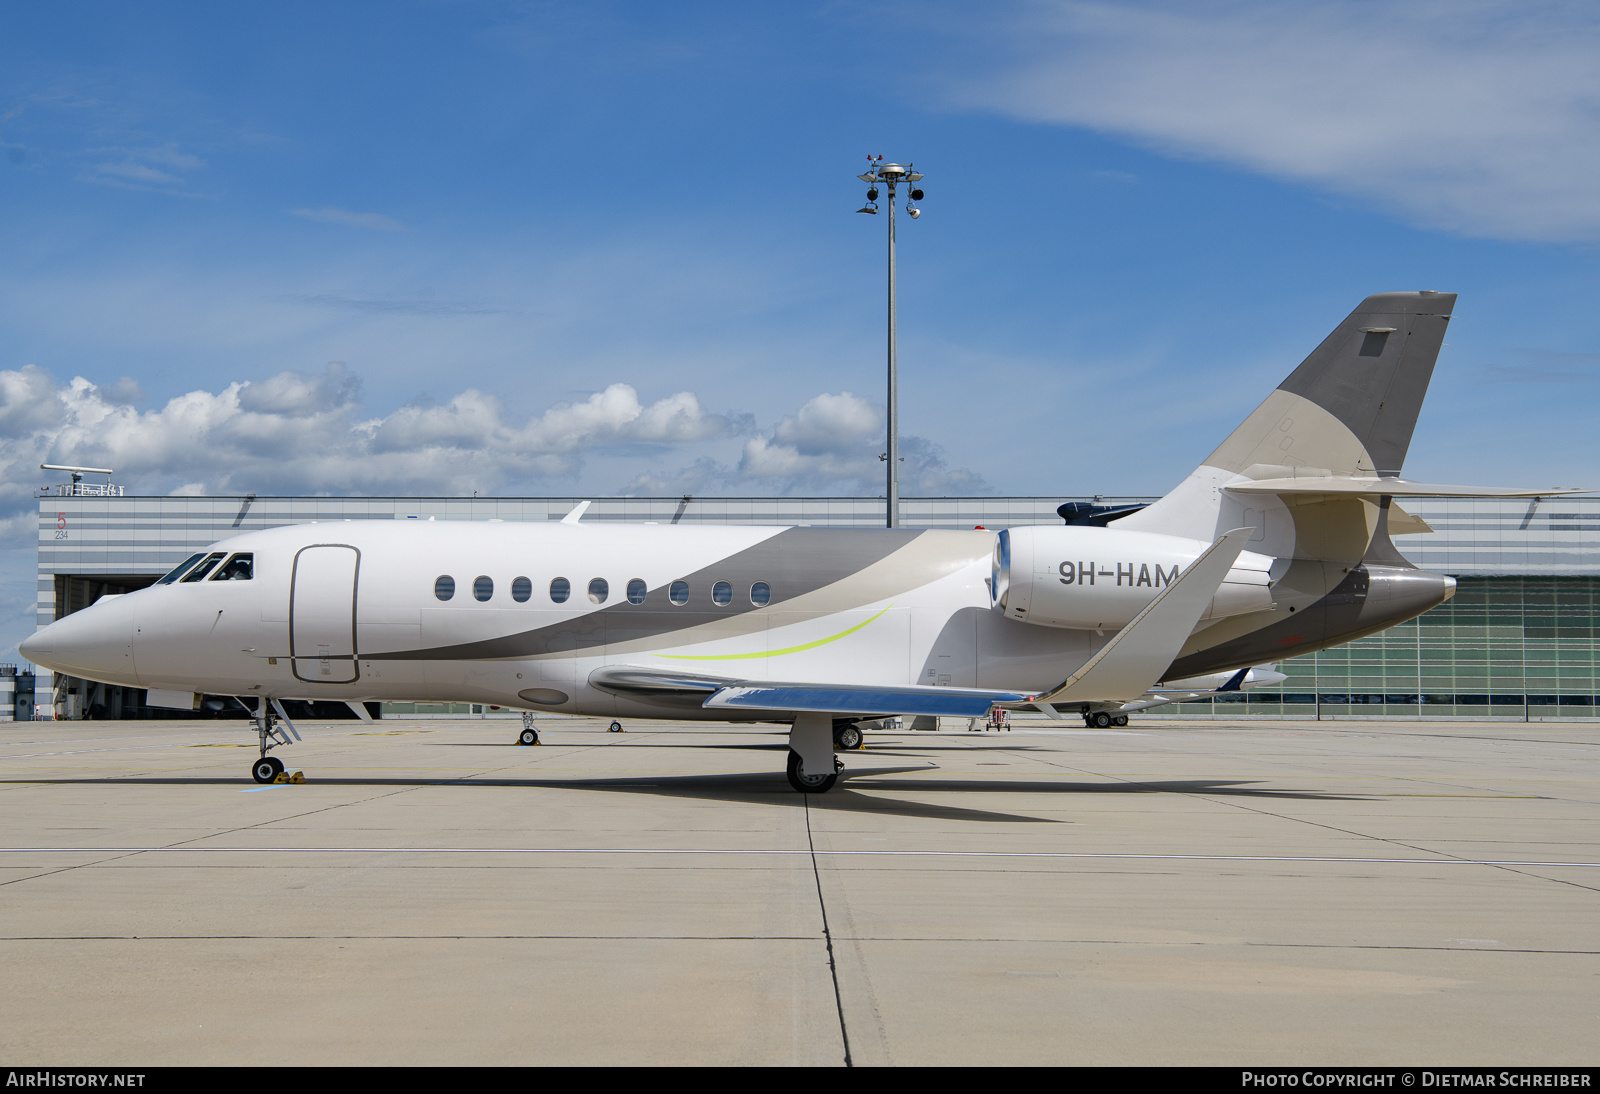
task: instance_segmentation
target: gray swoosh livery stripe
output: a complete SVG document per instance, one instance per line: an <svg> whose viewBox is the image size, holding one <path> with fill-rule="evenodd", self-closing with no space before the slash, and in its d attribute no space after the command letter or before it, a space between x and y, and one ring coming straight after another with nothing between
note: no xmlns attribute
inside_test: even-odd
<svg viewBox="0 0 1600 1094"><path fill-rule="evenodd" d="M546 627L470 643L361 656L361 660L479 660L549 656L627 642L639 642L714 624L721 634L756 631L765 627L765 620L749 619L747 626L739 627L740 617L782 608L785 604L858 574L929 533L921 530L791 528L680 578L690 583L691 603L680 607L669 603L666 585L650 589L643 603L635 605L626 600ZM718 608L710 603L712 585L726 580L734 587L734 603ZM764 610L749 602L749 587L759 580L770 584L773 599Z"/></svg>

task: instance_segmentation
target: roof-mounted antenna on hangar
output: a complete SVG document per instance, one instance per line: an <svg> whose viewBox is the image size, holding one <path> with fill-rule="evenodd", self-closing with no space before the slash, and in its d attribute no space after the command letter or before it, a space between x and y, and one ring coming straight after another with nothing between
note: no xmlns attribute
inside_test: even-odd
<svg viewBox="0 0 1600 1094"><path fill-rule="evenodd" d="M71 482L41 487L41 496L70 497L74 496L95 497L123 497L123 487L114 485L109 480L109 476L114 473L113 469L71 465L40 464L40 469L70 472ZM103 484L83 483L82 479L85 474L105 474L108 480Z"/></svg>

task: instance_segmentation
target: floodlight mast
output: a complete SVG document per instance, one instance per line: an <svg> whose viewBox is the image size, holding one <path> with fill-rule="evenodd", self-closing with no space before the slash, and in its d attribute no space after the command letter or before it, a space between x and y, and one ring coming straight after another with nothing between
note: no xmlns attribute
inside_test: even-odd
<svg viewBox="0 0 1600 1094"><path fill-rule="evenodd" d="M899 526L898 437L897 346L896 238L895 203L898 183L914 184L925 176L914 171L912 164L884 164L882 156L869 157L869 170L857 177L869 184L867 204L858 213L877 214L878 187L882 185L888 188L888 289L887 312L887 451L879 457L887 463L886 515L887 527L892 528ZM916 220L921 212L911 203L923 199L921 189L911 189L906 211Z"/></svg>

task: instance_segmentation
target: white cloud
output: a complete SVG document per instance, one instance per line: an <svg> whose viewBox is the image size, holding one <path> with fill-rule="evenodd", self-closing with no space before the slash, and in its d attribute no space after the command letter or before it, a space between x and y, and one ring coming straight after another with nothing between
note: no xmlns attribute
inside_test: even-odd
<svg viewBox="0 0 1600 1094"><path fill-rule="evenodd" d="M287 210L290 214L312 220L380 231L393 232L407 231L406 226L393 218L377 213L362 213L331 206L318 208L303 208Z"/></svg>
<svg viewBox="0 0 1600 1094"><path fill-rule="evenodd" d="M848 392L818 394L793 414L785 417L770 431L747 439L736 467L727 467L707 458L671 473L644 472L623 491L636 496L727 491L787 494L881 495L886 490L882 409ZM987 484L974 472L947 467L940 448L922 437L901 437L901 493L908 495L972 494L989 492Z"/></svg>
<svg viewBox="0 0 1600 1094"><path fill-rule="evenodd" d="M954 101L1034 121L1074 125L1126 136L1165 152L1226 162L1375 202L1417 224L1478 236L1555 241L1600 239L1600 41L1600 9L1574 4L1444 0L1381 4L1358 0L1314 0L1293 4L1254 0L1207 6L1158 1L1114 4L1069 1L1030 4L991 24L1000 36L1002 57L984 56L968 78L945 83Z"/></svg>
<svg viewBox="0 0 1600 1094"><path fill-rule="evenodd" d="M217 391L194 390L143 412L127 402L126 382L105 390L80 377L61 385L36 366L0 371L0 535L31 537L41 462L113 467L116 482L137 494L187 496L252 492L260 494L404 495L550 491L558 479L566 490L592 457L644 468L622 492L636 495L722 492L882 494L882 410L848 392L820 395L755 437L748 416L707 413L693 393L681 392L644 404L631 386L617 382L579 402L557 404L520 422L509 419L498 397L470 388L441 403L419 401L379 418L361 417L358 378L337 362L317 374L285 372L258 383L235 382ZM938 448L920 437L905 437L901 487L906 494L987 493L984 481L971 472L947 467ZM687 464L674 473L662 465L673 455ZM719 463L718 447L736 459Z"/></svg>
<svg viewBox="0 0 1600 1094"><path fill-rule="evenodd" d="M622 445L667 449L720 439L736 432L729 417L706 413L693 393L681 392L645 405L631 386L616 383L578 403L557 405L523 422L507 421L501 400L471 388L441 404L415 403L376 420L358 417L359 380L340 363L332 363L320 374L285 372L259 383L232 383L218 392L192 391L144 413L129 405L126 381L106 391L80 377L60 386L36 366L0 371L0 515L28 505L40 462L116 467L118 482L139 493L470 493L576 474L588 453Z"/></svg>

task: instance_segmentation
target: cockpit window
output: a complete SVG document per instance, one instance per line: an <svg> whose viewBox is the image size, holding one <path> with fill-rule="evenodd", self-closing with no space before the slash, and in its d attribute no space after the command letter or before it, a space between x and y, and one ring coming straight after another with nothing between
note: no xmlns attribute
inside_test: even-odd
<svg viewBox="0 0 1600 1094"><path fill-rule="evenodd" d="M190 572L181 579L185 583L203 580L210 571L224 558L224 554L219 552L210 555Z"/></svg>
<svg viewBox="0 0 1600 1094"><path fill-rule="evenodd" d="M204 553L193 554L156 582L156 584L169 584L174 582L192 565L204 557Z"/></svg>
<svg viewBox="0 0 1600 1094"><path fill-rule="evenodd" d="M241 553L233 556L223 565L211 579L214 581L249 580L253 579L253 553Z"/></svg>

